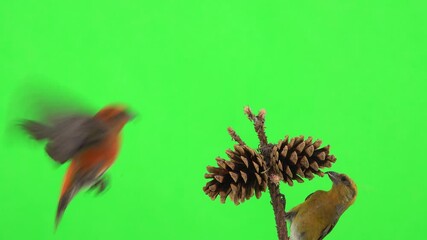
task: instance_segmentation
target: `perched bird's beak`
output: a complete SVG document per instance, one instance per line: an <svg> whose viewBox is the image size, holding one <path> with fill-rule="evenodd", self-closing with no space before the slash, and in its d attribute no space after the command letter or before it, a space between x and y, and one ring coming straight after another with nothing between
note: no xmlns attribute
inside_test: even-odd
<svg viewBox="0 0 427 240"><path fill-rule="evenodd" d="M339 174L335 172L331 171L327 171L329 172L326 172L331 180L332 182L337 183L339 180Z"/></svg>

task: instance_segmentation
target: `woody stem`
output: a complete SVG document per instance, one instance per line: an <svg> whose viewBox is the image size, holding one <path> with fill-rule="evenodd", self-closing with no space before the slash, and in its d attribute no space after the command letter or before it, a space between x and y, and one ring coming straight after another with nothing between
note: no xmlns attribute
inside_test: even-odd
<svg viewBox="0 0 427 240"><path fill-rule="evenodd" d="M280 240L288 240L287 229L287 227L285 219L285 212L284 208L285 204L285 197L280 192L279 185L269 180L268 184L269 192L270 192L271 202L272 203L275 216L276 226L279 239Z"/></svg>
<svg viewBox="0 0 427 240"><path fill-rule="evenodd" d="M275 217L277 231L279 240L288 240L287 225L285 218L285 207L286 203L285 196L282 194L280 192L279 184L272 181L271 175L269 170L268 186ZM261 110L257 116L254 115L249 107L246 107L244 111L250 120L254 123L254 127L260 141L260 145L259 147L260 151L263 156L268 166L269 165L270 159L271 150L273 145L268 144L267 137L266 138L264 123L265 111Z"/></svg>

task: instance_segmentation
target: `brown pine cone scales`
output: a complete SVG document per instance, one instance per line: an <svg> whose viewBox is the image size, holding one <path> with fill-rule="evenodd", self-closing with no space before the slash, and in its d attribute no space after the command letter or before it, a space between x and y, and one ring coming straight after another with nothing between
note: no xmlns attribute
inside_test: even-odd
<svg viewBox="0 0 427 240"><path fill-rule="evenodd" d="M255 195L258 199L266 189L268 176L277 183L281 180L293 187L293 180L302 183L304 178L311 180L315 174L321 176L325 175L319 170L326 167L329 168L337 160L334 156L329 154L329 145L320 148L322 141L320 140L313 141L312 137L308 137L305 141L303 136L295 137L289 140L288 135L284 139L279 141L277 145L272 145L270 159L266 159L260 154L246 145L234 145L234 151L228 149L226 153L231 160L226 160L219 157L216 159L218 167L207 166L207 173L204 178L211 179L203 188L204 192L213 200L220 196L221 203L225 203L227 196L237 205Z"/></svg>
<svg viewBox="0 0 427 240"><path fill-rule="evenodd" d="M271 157L271 164L273 168L278 170L279 174L285 182L292 186L295 179L298 182L303 182L303 178L306 178L310 180L314 177L314 174L321 176L325 175L319 170L326 167L329 168L336 160L335 155L329 155L330 145L320 148L322 142L320 139L313 142L312 136L304 140L304 136L295 137L289 140L288 135L284 139L279 141L274 147L271 155L276 157Z"/></svg>
<svg viewBox="0 0 427 240"><path fill-rule="evenodd" d="M218 157L216 160L219 167L208 166L207 169L209 173L205 174L205 178L211 179L202 190L213 200L219 195L222 203L225 203L227 196L237 205L241 202L251 198L254 194L258 199L267 188L267 170L263 157L254 150L245 145L234 145L234 151L228 149L226 152L230 159L228 161Z"/></svg>

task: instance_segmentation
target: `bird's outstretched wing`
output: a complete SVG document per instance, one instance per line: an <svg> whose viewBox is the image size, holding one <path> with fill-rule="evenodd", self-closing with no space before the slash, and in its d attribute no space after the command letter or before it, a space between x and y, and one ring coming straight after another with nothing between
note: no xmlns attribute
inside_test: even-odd
<svg viewBox="0 0 427 240"><path fill-rule="evenodd" d="M86 148L96 144L104 138L108 132L108 127L100 121L88 116L69 116L61 118L55 119L49 138L49 142L46 146L46 151L51 158L60 163L63 163L70 159L80 151Z"/></svg>
<svg viewBox="0 0 427 240"><path fill-rule="evenodd" d="M45 148L46 152L52 159L61 164L70 159L82 150L96 144L106 137L109 128L102 122L93 118L94 117L83 115L70 115L68 116L63 116L52 119L50 124L44 124L28 120L24 121L21 125L25 131L29 133L34 138L37 140L47 139L48 142Z"/></svg>

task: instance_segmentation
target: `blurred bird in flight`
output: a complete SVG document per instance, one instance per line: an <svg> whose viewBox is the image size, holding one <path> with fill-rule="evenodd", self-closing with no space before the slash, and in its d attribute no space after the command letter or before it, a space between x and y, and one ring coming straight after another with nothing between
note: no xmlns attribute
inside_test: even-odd
<svg viewBox="0 0 427 240"><path fill-rule="evenodd" d="M75 195L83 188L89 187L92 189L98 189L101 193L105 188L107 184L103 175L114 162L117 157L120 146L120 132L124 126L132 117L127 111L125 107L117 105L111 105L102 109L93 116L82 114L75 114L51 116L48 123L42 123L30 120L23 121L22 126L24 130L37 140L48 140L45 149L48 155L55 161L62 164L71 159L71 163L64 178L56 215L55 228L56 229L67 206Z"/></svg>
<svg viewBox="0 0 427 240"><path fill-rule="evenodd" d="M321 240L333 229L340 217L355 201L357 194L357 188L354 182L347 175L334 172L326 172L333 183L331 190L327 191L317 191L309 195L303 203L295 207L286 214L286 218L290 223L290 231L291 233L290 240Z"/></svg>

